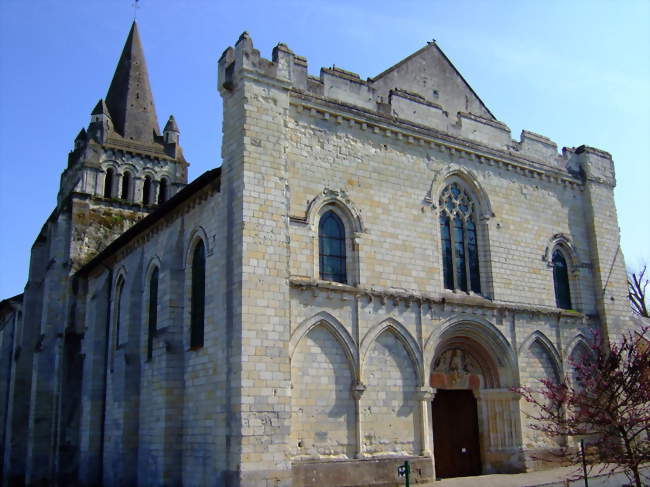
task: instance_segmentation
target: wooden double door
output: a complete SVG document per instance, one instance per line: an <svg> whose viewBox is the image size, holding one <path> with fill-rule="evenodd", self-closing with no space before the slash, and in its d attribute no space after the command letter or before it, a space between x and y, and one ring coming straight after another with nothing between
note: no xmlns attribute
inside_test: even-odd
<svg viewBox="0 0 650 487"><path fill-rule="evenodd" d="M478 427L477 402L471 390L448 390L438 389L435 396L432 407L432 423L434 435L434 449L436 477L443 478L480 475L481 471L481 464Z"/></svg>

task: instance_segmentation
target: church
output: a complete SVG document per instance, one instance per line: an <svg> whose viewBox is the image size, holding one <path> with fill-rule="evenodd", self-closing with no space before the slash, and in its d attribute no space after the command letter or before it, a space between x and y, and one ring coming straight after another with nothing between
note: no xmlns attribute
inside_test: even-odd
<svg viewBox="0 0 650 487"><path fill-rule="evenodd" d="M586 145L560 149L546 136L524 131L514 140L507 125L496 118L434 41L368 80L340 67L321 68L318 77L308 73L308 60L281 43L265 58L245 31L218 59L218 89L223 101L222 164L189 183L178 123L170 116L160 131L141 41L134 21L107 93L90 112L90 122L75 138L62 174L56 205L33 244L25 293L0 301L0 368L1 472L4 485L96 485L282 487L396 485L398 466L409 460L414 482L468 475L517 472L544 467L543 455L561 445L530 430L524 404L512 388L570 374L571 360L584 354L595 331L613 340L629 326L626 278L614 201L615 173L611 154Z"/></svg>

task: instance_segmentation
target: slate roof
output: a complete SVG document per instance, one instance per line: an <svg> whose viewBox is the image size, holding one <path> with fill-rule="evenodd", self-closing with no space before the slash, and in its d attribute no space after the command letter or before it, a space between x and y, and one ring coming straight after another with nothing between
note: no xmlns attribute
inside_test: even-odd
<svg viewBox="0 0 650 487"><path fill-rule="evenodd" d="M134 20L120 58L105 100L115 131L124 138L149 144L155 143L154 137L160 135L159 125L156 114L145 60L136 22Z"/></svg>

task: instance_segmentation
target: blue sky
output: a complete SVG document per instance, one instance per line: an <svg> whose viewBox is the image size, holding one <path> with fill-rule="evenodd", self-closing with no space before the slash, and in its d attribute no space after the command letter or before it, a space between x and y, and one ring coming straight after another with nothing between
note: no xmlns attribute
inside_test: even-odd
<svg viewBox="0 0 650 487"><path fill-rule="evenodd" d="M440 1L292 1L228 2L216 0L140 0L137 18L147 60L158 117L162 125L173 112L181 131L181 142L190 166L190 180L220 164L221 105L216 86L216 60L246 29L263 56L270 59L272 48L280 41L308 59L310 73L317 75L321 66L337 66L359 73L362 78L374 76L434 38L497 118L509 125L516 140L523 128L550 137L561 147L586 144L611 152L616 165L618 185L615 192L624 253L629 268L650 261L650 55L650 1ZM55 205L60 174L67 164L67 154L79 129L87 126L92 108L106 93L133 16L132 0L0 0L0 299L21 293L27 278L30 246Z"/></svg>

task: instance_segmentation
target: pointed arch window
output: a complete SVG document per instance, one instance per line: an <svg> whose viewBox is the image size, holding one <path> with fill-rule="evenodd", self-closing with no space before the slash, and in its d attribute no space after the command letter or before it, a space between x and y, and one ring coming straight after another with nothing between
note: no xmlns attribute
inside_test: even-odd
<svg viewBox="0 0 650 487"><path fill-rule="evenodd" d="M191 298L190 348L199 348L203 346L204 342L205 297L205 247L203 241L199 240L194 250L192 258Z"/></svg>
<svg viewBox="0 0 650 487"><path fill-rule="evenodd" d="M147 335L147 359L151 361L153 354L153 339L157 329L158 294L158 288L159 272L156 266L151 273L149 281L148 312Z"/></svg>
<svg viewBox="0 0 650 487"><path fill-rule="evenodd" d="M149 205L151 202L151 198L152 178L149 176L145 176L143 186L143 201L142 201L144 205Z"/></svg>
<svg viewBox="0 0 650 487"><path fill-rule="evenodd" d="M108 168L105 175L104 186L104 198L111 198L113 193L113 189L114 171L112 168Z"/></svg>
<svg viewBox="0 0 650 487"><path fill-rule="evenodd" d="M115 344L116 348L122 343L123 339L122 335L125 333L125 318L126 312L124 287L125 283L123 276L120 276L116 285L115 302Z"/></svg>
<svg viewBox="0 0 650 487"><path fill-rule="evenodd" d="M347 283L346 254L346 241L345 228L343 223L337 214L333 211L329 210L322 215L319 222L319 261L320 279L342 283Z"/></svg>
<svg viewBox="0 0 650 487"><path fill-rule="evenodd" d="M444 286L448 289L457 289L467 292L481 293L479 258L477 230L477 207L471 195L459 184L455 182L446 186L442 191L439 202L440 213L439 217L440 223L442 251Z"/></svg>
<svg viewBox="0 0 650 487"><path fill-rule="evenodd" d="M130 195L131 183L131 175L129 172L125 172L122 177L122 184L121 199L126 200L128 200Z"/></svg>
<svg viewBox="0 0 650 487"><path fill-rule="evenodd" d="M553 274L556 305L558 308L567 309L572 309L569 276L568 268L566 258L560 249L556 248L552 255Z"/></svg>
<svg viewBox="0 0 650 487"><path fill-rule="evenodd" d="M158 200L158 204L162 204L163 203L167 200L168 184L167 179L163 178L160 180L159 187Z"/></svg>

